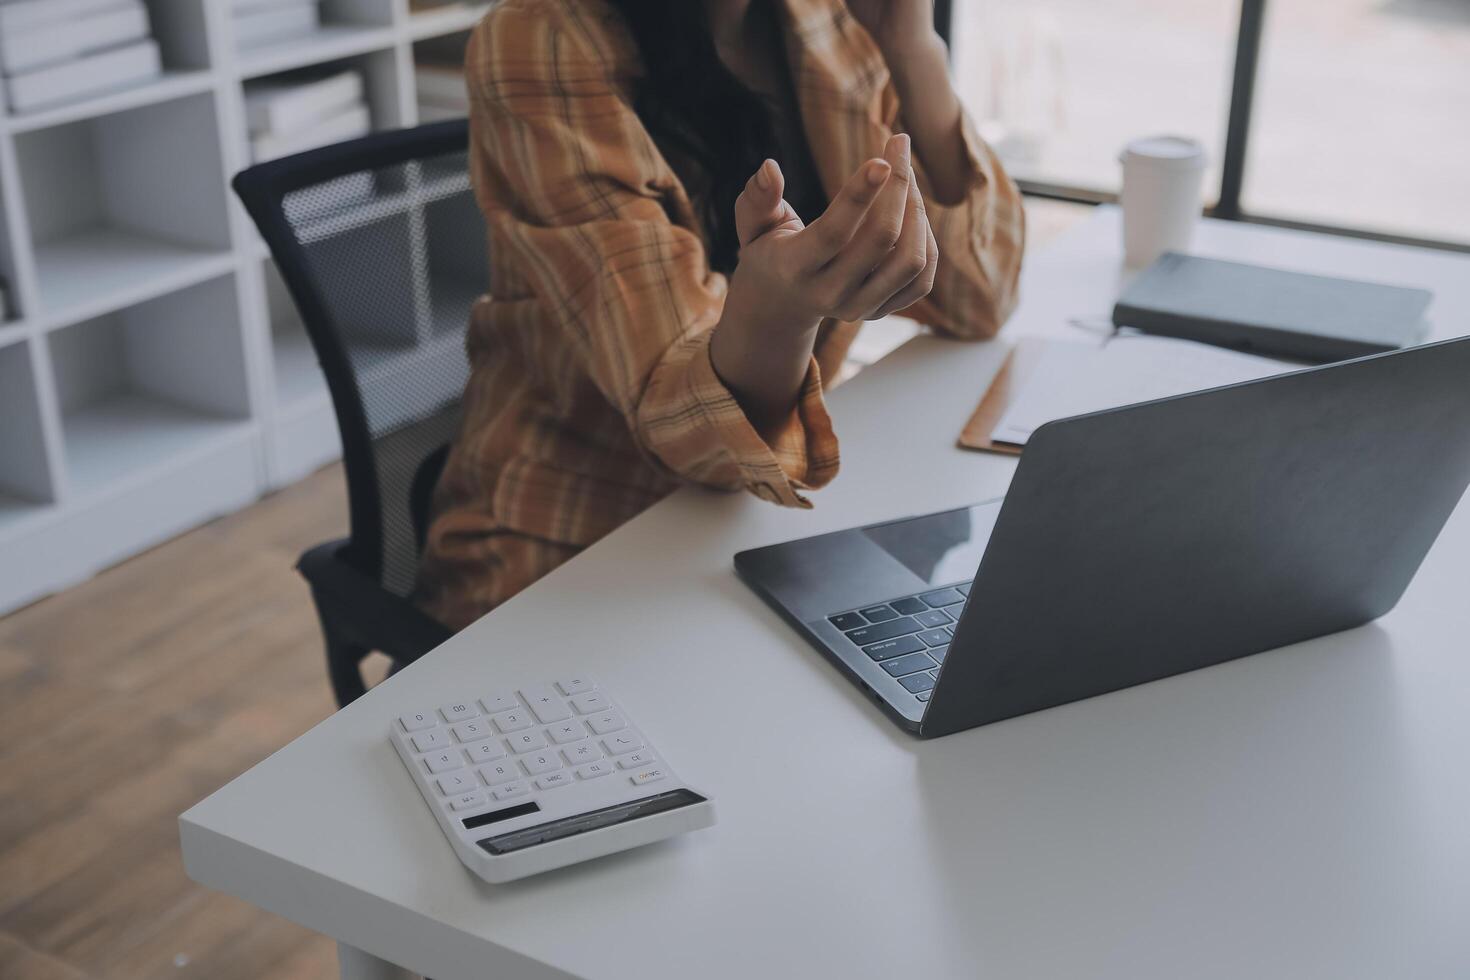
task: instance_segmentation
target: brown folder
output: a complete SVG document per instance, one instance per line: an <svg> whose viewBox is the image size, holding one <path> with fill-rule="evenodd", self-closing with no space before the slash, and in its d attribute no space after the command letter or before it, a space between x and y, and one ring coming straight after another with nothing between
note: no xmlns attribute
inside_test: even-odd
<svg viewBox="0 0 1470 980"><path fill-rule="evenodd" d="M1011 351L960 434L958 443L961 448L1020 456L1023 446L991 441L991 433L1035 368L1048 341L1041 338L1021 338Z"/></svg>

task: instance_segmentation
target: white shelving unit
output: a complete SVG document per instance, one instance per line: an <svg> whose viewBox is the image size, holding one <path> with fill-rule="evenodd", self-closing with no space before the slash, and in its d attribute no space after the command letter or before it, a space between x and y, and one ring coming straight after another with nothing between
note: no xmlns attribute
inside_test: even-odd
<svg viewBox="0 0 1470 980"><path fill-rule="evenodd" d="M0 613L13 609L303 476L341 454L330 400L305 332L255 231L228 189L232 175L249 164L241 85L248 80L310 66L350 66L363 74L374 130L416 125L415 57L463 43L489 3L452 1L424 10L406 0L321 0L322 28L307 38L236 51L228 0L146 0L166 72L154 81L94 99L27 114L0 116L0 272L10 282L15 318L0 322ZM429 255L428 304L418 298L404 357L463 357L457 337L441 333L434 311L436 290L453 299L456 255ZM466 174L440 174L405 192L422 200L423 221L435 221L435 197L465 186Z"/></svg>

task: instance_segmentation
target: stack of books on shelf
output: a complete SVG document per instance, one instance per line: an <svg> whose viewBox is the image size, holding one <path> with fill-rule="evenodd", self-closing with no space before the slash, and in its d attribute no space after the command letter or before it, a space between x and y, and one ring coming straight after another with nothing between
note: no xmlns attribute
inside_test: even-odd
<svg viewBox="0 0 1470 980"><path fill-rule="evenodd" d="M228 0L231 10L235 42L238 49L251 49L312 34L321 26L319 0Z"/></svg>
<svg viewBox="0 0 1470 980"><path fill-rule="evenodd" d="M159 48L151 36L148 14L141 0L0 0L0 65L11 111L24 113L98 96L156 78L162 71Z"/></svg>
<svg viewBox="0 0 1470 980"><path fill-rule="evenodd" d="M246 113L253 158L258 163L365 135L371 130L370 112L364 100L363 77L356 70L342 70L324 74L319 71L289 73L247 83L245 87Z"/></svg>
<svg viewBox="0 0 1470 980"><path fill-rule="evenodd" d="M420 123L427 123L465 117L470 109L464 76L461 66L443 63L424 63L415 68L415 78Z"/></svg>

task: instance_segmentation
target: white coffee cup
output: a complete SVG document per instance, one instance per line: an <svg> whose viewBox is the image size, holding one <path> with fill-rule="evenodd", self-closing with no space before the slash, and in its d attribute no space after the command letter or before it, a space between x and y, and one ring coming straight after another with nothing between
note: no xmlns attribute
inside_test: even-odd
<svg viewBox="0 0 1470 980"><path fill-rule="evenodd" d="M1123 184L1121 197L1125 262L1128 268L1146 267L1165 251L1186 251L1202 209L1202 181L1207 159L1199 141L1184 137L1163 135L1137 139L1127 144L1119 158L1123 168Z"/></svg>

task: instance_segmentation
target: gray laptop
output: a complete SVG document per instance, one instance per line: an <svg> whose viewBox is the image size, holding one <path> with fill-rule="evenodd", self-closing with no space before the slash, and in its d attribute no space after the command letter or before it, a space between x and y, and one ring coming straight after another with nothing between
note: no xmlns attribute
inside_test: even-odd
<svg viewBox="0 0 1470 980"><path fill-rule="evenodd" d="M1470 482L1470 337L1398 351L1049 423L1032 435L1004 500L746 551L734 556L740 577L903 727L922 736L942 735L1188 671L1364 624L1393 608Z"/></svg>

